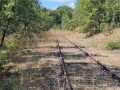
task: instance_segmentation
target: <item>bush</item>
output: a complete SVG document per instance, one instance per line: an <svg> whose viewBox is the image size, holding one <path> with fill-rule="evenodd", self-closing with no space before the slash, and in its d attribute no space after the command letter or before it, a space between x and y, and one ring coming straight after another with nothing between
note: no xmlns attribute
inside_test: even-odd
<svg viewBox="0 0 120 90"><path fill-rule="evenodd" d="M25 46L23 45L27 45L27 40L28 42L27 37L28 36L13 34L15 35L12 35L8 37L6 37L8 38L4 41L3 46L0 52L0 59L7 59L11 56L13 56L18 53L16 52L23 47ZM31 39L31 41L32 41L32 40Z"/></svg>
<svg viewBox="0 0 120 90"><path fill-rule="evenodd" d="M106 32L110 30L110 27L108 23L101 23L99 28L101 32Z"/></svg>
<svg viewBox="0 0 120 90"><path fill-rule="evenodd" d="M56 30L57 29L61 29L61 26L59 25L54 24L52 28Z"/></svg>
<svg viewBox="0 0 120 90"><path fill-rule="evenodd" d="M3 50L5 51L1 51L0 54L0 59L3 60L8 58L9 57L9 53L8 50Z"/></svg>
<svg viewBox="0 0 120 90"><path fill-rule="evenodd" d="M117 23L117 27L120 27L120 23Z"/></svg>
<svg viewBox="0 0 120 90"><path fill-rule="evenodd" d="M120 49L120 41L114 42L115 41L112 41L108 42L108 43L106 47L107 51L108 50Z"/></svg>

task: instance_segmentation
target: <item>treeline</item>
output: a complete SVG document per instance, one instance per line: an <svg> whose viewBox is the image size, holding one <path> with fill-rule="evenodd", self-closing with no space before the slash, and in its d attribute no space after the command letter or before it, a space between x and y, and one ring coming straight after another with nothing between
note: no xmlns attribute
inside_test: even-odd
<svg viewBox="0 0 120 90"><path fill-rule="evenodd" d="M73 11L74 11L71 7L65 6L61 6L57 8L54 12L55 15L54 24L53 28L56 29L64 29L71 30L72 28L71 27L73 15Z"/></svg>
<svg viewBox="0 0 120 90"><path fill-rule="evenodd" d="M120 0L77 0L76 5L76 6L73 10L71 7L65 6L61 6L59 7L55 10L45 9L47 8L42 7L38 0L1 0L0 3L0 32L2 35L1 45L2 47L3 43L6 33L8 35L16 32L25 33L34 32L38 32L42 30L49 30L50 28L68 30L73 30L77 27L80 27L79 32L88 33L89 31L90 35L90 36L100 32L104 32L109 31L116 27L120 27Z"/></svg>
<svg viewBox="0 0 120 90"><path fill-rule="evenodd" d="M67 6L61 6L59 7L55 10L54 11L53 16L55 17L54 21L55 20L53 28L57 28L70 30L74 30L76 27L80 27L79 32L86 33L90 32L90 36L100 32L107 32L111 30L116 27L120 27L120 0L77 0L76 6L75 9L73 9Z"/></svg>
<svg viewBox="0 0 120 90"><path fill-rule="evenodd" d="M103 32L108 32L112 30L116 27L120 27L120 0L77 0L76 5L76 6L73 10L71 7L65 6L61 6L56 9L57 10L51 10L49 14L51 17L53 21L51 27L52 25L52 28L56 29L73 30L77 27L81 28L77 31L84 33L89 33L89 36L91 36L98 33Z"/></svg>
<svg viewBox="0 0 120 90"><path fill-rule="evenodd" d="M77 23L80 28L80 32L91 32L91 34L96 34L96 33L108 31L114 28L115 27L120 27L120 1L118 0L78 0L77 4L76 2L75 14L75 18L78 23Z"/></svg>
<svg viewBox="0 0 120 90"><path fill-rule="evenodd" d="M71 24L73 27L72 23L73 15L73 11L74 11L71 7L65 6L61 6L59 7L55 10L51 10L49 9L43 8L44 12L47 12L47 16L49 16L50 17L48 22L50 22L50 24L51 28L58 29L64 29L65 31L65 29L69 30L73 29L71 28Z"/></svg>
<svg viewBox="0 0 120 90"><path fill-rule="evenodd" d="M46 12L39 2L38 0L1 0L0 3L0 33L2 37L1 44L0 46L2 47L3 46L3 42L6 35L8 35L18 32L22 33L37 32L41 30L48 30L51 26L50 22L51 18L52 17L48 16L48 12Z"/></svg>

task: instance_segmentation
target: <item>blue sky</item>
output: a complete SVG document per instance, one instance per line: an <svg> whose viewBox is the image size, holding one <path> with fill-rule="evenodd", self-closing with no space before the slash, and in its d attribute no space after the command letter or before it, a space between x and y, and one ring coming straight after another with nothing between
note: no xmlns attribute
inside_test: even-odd
<svg viewBox="0 0 120 90"><path fill-rule="evenodd" d="M41 0L39 1L43 4L41 5L47 8L55 10L56 8L60 6L65 5L69 6L73 8L75 7L75 4L73 4L77 1L75 0Z"/></svg>

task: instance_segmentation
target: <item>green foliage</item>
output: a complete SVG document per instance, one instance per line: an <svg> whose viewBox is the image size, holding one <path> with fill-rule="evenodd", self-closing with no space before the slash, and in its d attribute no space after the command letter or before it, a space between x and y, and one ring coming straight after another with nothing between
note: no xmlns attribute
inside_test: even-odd
<svg viewBox="0 0 120 90"><path fill-rule="evenodd" d="M40 29L47 30L48 30L53 26L55 17L54 14L55 14L54 11L44 8L42 8L41 15L41 19L42 17L41 21L40 25L41 23L40 27L41 25Z"/></svg>
<svg viewBox="0 0 120 90"><path fill-rule="evenodd" d="M80 32L89 33L87 32L93 33L93 35L99 32L104 32L109 31L117 26L119 26L120 19L119 14L120 16L120 10L119 5L120 1L118 0L78 0L78 3L77 1L76 6L74 14L74 18L77 22L77 25L81 27L79 31Z"/></svg>
<svg viewBox="0 0 120 90"><path fill-rule="evenodd" d="M1 60L6 60L13 55L15 55L19 49L28 43L27 36L29 36L29 33L33 32L37 32L36 33L42 30L48 30L51 26L51 22L48 21L52 21L51 17L45 16L48 14L45 12L43 12L40 4L38 0L1 0L0 16L0 32L1 36L6 36L9 38L5 39L3 40L6 40L2 43L3 45L2 49L1 47L0 50L0 62L2 62ZM19 33L18 35L14 33ZM5 35L2 33L5 32ZM30 39L29 39L29 40L33 41ZM3 63L2 63L3 65L5 64ZM25 39L26 37L26 41ZM0 41L2 42L2 40ZM46 18L47 17L49 18Z"/></svg>
<svg viewBox="0 0 120 90"><path fill-rule="evenodd" d="M8 38L4 43L1 51L0 52L0 60L4 60L9 58L11 56L9 55L14 55L18 52L16 51L21 48L22 46L23 48L24 42L20 36L14 35L10 37L9 36L9 40Z"/></svg>
<svg viewBox="0 0 120 90"><path fill-rule="evenodd" d="M9 52L6 50L2 51L0 53L0 59L3 60L7 59L9 56Z"/></svg>
<svg viewBox="0 0 120 90"><path fill-rule="evenodd" d="M120 49L120 41L114 42L115 41L112 41L108 42L108 43L106 47L107 51L108 50Z"/></svg>
<svg viewBox="0 0 120 90"><path fill-rule="evenodd" d="M54 13L54 20L53 24L54 22L53 28L58 29L64 29L65 31L65 29L69 30L70 28L69 29L71 22L70 21L72 20L73 14L73 9L71 7L65 6L61 6L57 8Z"/></svg>
<svg viewBox="0 0 120 90"><path fill-rule="evenodd" d="M16 38L15 37L11 37L8 41L5 42L5 45L7 49L14 48L14 49L18 49L20 45L16 44L18 43L14 41L16 41Z"/></svg>
<svg viewBox="0 0 120 90"><path fill-rule="evenodd" d="M117 23L117 27L120 27L120 23Z"/></svg>
<svg viewBox="0 0 120 90"><path fill-rule="evenodd" d="M108 23L101 23L100 26L100 31L105 32L106 32L110 30L110 25L109 27Z"/></svg>
<svg viewBox="0 0 120 90"><path fill-rule="evenodd" d="M16 1L12 0L8 1L9 0L5 0L2 4L2 8L0 12L0 27L2 31L5 28L2 26L6 25L7 27L7 34L13 34L15 32L21 32L26 33L27 31L32 32L37 32L41 30L47 30L52 27L51 23L53 19L53 17L51 17L48 15L51 11L47 9L46 8L46 12L44 8L44 11L40 4L38 0L14 0Z"/></svg>
<svg viewBox="0 0 120 90"><path fill-rule="evenodd" d="M65 30L65 29L69 29L69 19L68 15L63 15L62 19L60 20L62 21L61 24L61 28Z"/></svg>

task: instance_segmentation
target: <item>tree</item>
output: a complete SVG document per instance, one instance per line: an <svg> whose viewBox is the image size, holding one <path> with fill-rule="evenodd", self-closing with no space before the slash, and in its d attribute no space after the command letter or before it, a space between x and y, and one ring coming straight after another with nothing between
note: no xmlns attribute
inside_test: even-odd
<svg viewBox="0 0 120 90"><path fill-rule="evenodd" d="M51 23L53 19L52 20L52 16L48 15L52 11L45 9L49 12L45 12L44 9L43 11L40 4L38 0L4 0L4 2L1 0L0 5L1 3L0 12L0 27L3 33L1 43L1 48L3 45L4 39L6 34L11 34L17 32L26 33L26 34L30 32L36 32L40 30L44 30L46 29L48 30L52 25ZM47 19L46 16L49 16Z"/></svg>
<svg viewBox="0 0 120 90"><path fill-rule="evenodd" d="M73 13L73 9L71 7L65 6L61 6L57 8L54 13L55 17L54 21L55 25L56 26L61 29L68 29L64 27L67 27L65 26L67 25L64 26L64 22L68 21L68 20L72 19ZM66 17L66 18L65 19L65 17Z"/></svg>
<svg viewBox="0 0 120 90"><path fill-rule="evenodd" d="M112 26L116 26L115 23L116 25L119 21L119 14L120 16L119 12L120 8L119 7L119 0L78 0L78 2L77 2L74 15L75 17L74 16L75 20L79 23L77 25L81 27L80 32L89 32L93 34L103 31L110 30L112 28L114 27Z"/></svg>
<svg viewBox="0 0 120 90"><path fill-rule="evenodd" d="M1 8L0 16L1 16L0 20L1 18L0 22L2 27L3 33L2 40L1 41L1 45L0 45L2 48L5 36L10 24L11 20L12 19L14 15L14 11L12 9L14 5L14 3L12 2L8 2L7 0L5 1L7 2L3 3L2 4L4 8L2 10Z"/></svg>

